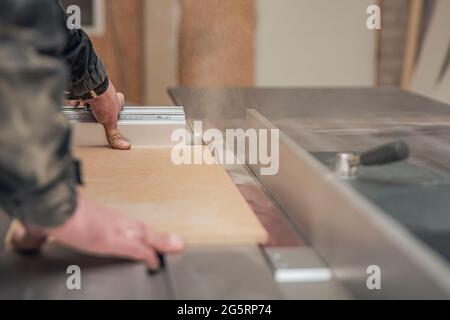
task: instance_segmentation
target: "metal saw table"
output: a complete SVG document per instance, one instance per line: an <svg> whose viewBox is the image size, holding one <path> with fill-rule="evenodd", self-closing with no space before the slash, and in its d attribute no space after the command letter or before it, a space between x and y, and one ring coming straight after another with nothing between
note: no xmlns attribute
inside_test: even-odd
<svg viewBox="0 0 450 320"><path fill-rule="evenodd" d="M169 91L176 105L184 105L188 122L203 120L206 128L278 127L281 131L280 173L272 178L259 177L251 166L227 166L228 172L269 232L272 239L267 247L242 247L190 249L179 255L168 257L166 269L155 275L149 275L143 264L90 257L61 248L46 247L40 256L26 257L7 252L0 252L0 299L173 299L337 299L360 298L450 298L449 269L445 256L429 246L383 211L383 206L353 187L338 181L328 174L329 155L343 151L360 151L397 138L406 139L412 150L411 164L445 174L450 173L450 107L403 91L374 89L208 89L174 88ZM367 264L380 264L383 274L382 289L373 291L366 288ZM66 268L73 264L80 265L82 272L82 291L66 290ZM321 207L310 198L321 198ZM442 204L435 202L436 209Z"/></svg>
<svg viewBox="0 0 450 320"><path fill-rule="evenodd" d="M241 128L280 129L280 170L276 176L258 176L258 165L250 167L259 180L311 246L332 270L334 278L350 292L353 298L375 299L382 298L450 298L450 284L449 254L450 250L450 137L450 107L418 95L394 89L348 88L344 89L328 88L315 89L277 88L256 89L252 88L205 89L176 88L170 91L175 102L184 104L190 119L203 119L205 128ZM360 152L397 139L405 140L411 150L411 155L407 162L363 169L357 179L350 181L339 180L331 170L336 152ZM368 271L373 265L381 268L382 290L370 290L367 285Z"/></svg>

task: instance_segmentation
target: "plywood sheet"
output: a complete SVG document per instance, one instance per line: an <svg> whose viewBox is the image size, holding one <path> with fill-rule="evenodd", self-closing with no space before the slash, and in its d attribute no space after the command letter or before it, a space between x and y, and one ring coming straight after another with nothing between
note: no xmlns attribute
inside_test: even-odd
<svg viewBox="0 0 450 320"><path fill-rule="evenodd" d="M171 148L137 148L127 152L101 148L76 148L75 154L83 163L84 180L86 184L84 188L91 196L106 205L130 216L147 222L160 232L177 233L184 237L187 245L206 245L251 244L264 243L268 238L265 230L237 189L222 166L218 165L175 165L171 160Z"/></svg>

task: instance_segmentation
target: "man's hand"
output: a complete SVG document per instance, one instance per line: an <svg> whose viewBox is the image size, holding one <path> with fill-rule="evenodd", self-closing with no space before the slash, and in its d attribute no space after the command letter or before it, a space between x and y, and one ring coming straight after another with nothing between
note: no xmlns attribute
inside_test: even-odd
<svg viewBox="0 0 450 320"><path fill-rule="evenodd" d="M108 142L113 149L126 150L131 149L131 144L122 136L117 127L118 116L125 103L125 98L123 94L117 92L112 82L110 82L107 90L101 95L95 98L84 101L90 105L93 114L99 123L103 125ZM70 101L71 105L76 105L78 101Z"/></svg>
<svg viewBox="0 0 450 320"><path fill-rule="evenodd" d="M17 234L11 234L11 244L13 248L31 250L30 246L33 242L32 238L36 237L34 244L36 250L42 243L43 233L57 242L80 251L100 256L127 258L146 262L150 269L157 269L159 265L158 253L168 253L180 251L184 247L182 239L175 235L160 235L144 223L128 218L96 203L79 191L78 206L72 217L63 225L59 227L45 230L35 231L31 234L23 230L19 230Z"/></svg>
<svg viewBox="0 0 450 320"><path fill-rule="evenodd" d="M91 106L93 114L99 123L101 123L104 127L107 139L112 148L122 150L127 150L131 148L131 144L121 135L117 128L117 124L118 116L125 103L125 98L123 94L117 92L112 82L110 82L107 90L101 95L96 98L85 101Z"/></svg>
<svg viewBox="0 0 450 320"><path fill-rule="evenodd" d="M44 231L31 228L24 225L18 220L14 220L12 222L5 240L6 246L7 248L11 248L22 253L27 254L34 254L38 252L47 239L47 235Z"/></svg>

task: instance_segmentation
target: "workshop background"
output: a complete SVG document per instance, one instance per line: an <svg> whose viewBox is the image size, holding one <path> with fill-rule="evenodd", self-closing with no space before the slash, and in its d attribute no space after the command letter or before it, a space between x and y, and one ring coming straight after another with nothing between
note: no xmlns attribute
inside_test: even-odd
<svg viewBox="0 0 450 320"><path fill-rule="evenodd" d="M125 93L129 104L172 105L166 92L167 87L179 85L209 87L232 86L334 86L386 86L399 87L450 103L450 1L446 0L243 0L63 0L64 5L77 4L81 6L84 27L91 36L116 86ZM366 25L368 15L366 11L371 4L380 5L382 12L382 30L369 30Z"/></svg>

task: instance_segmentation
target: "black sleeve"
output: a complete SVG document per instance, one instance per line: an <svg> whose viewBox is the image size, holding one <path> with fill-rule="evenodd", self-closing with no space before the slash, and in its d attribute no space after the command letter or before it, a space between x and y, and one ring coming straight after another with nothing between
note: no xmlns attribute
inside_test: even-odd
<svg viewBox="0 0 450 320"><path fill-rule="evenodd" d="M69 71L68 85L66 89L66 99L78 99L93 90L99 88L104 88L102 91L108 89L104 85L109 81L104 67L101 60L97 55L94 49L91 41L86 33L80 29L68 29L67 22L68 17L62 6L59 6L62 19L61 24L64 24L65 45L61 54L67 64ZM101 91L96 94L101 94Z"/></svg>
<svg viewBox="0 0 450 320"><path fill-rule="evenodd" d="M64 34L60 24L60 9L56 0L1 0L2 7L0 11L0 208L10 216L19 219L27 224L38 226L53 226L63 224L71 215L77 206L76 181L76 170L70 151L70 127L68 122L59 110L62 100L66 76L64 63L53 56L64 48Z"/></svg>

